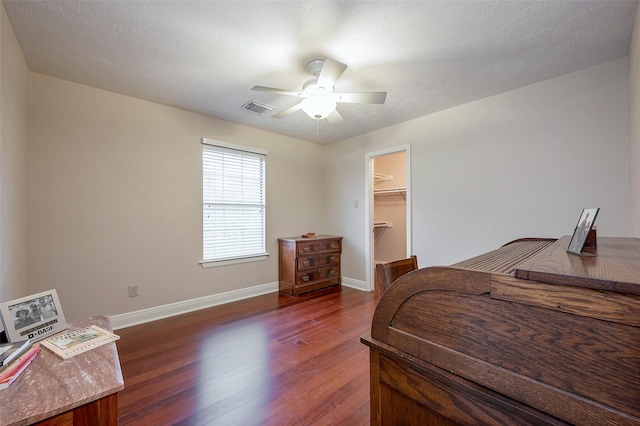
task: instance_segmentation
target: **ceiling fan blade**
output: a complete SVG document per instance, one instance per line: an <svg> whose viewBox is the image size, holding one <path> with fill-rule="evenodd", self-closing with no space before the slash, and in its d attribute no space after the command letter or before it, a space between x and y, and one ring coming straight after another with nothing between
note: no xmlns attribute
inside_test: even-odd
<svg viewBox="0 0 640 426"><path fill-rule="evenodd" d="M271 116L273 118L283 118L288 116L296 112L301 109L302 109L302 102Z"/></svg>
<svg viewBox="0 0 640 426"><path fill-rule="evenodd" d="M333 87L338 78L343 74L347 67L347 65L329 58L325 58L322 69L318 77L317 85L321 87L329 88Z"/></svg>
<svg viewBox="0 0 640 426"><path fill-rule="evenodd" d="M301 92L288 91L288 90L274 88L261 86L253 86L250 90L257 91L266 92L270 93L286 95L292 96L301 97L303 96Z"/></svg>
<svg viewBox="0 0 640 426"><path fill-rule="evenodd" d="M333 110L326 118L329 123L333 125L343 123L344 121L342 117L338 112L337 110Z"/></svg>
<svg viewBox="0 0 640 426"><path fill-rule="evenodd" d="M349 103L359 103L378 104L382 104L385 102L387 93L385 92L363 92L361 93L336 93L334 94L336 102Z"/></svg>

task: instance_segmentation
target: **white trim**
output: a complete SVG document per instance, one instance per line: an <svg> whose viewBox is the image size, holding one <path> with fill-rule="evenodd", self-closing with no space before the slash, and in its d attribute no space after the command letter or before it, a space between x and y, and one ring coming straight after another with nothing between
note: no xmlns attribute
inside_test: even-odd
<svg viewBox="0 0 640 426"><path fill-rule="evenodd" d="M169 304L111 316L112 327L115 330L149 322L219 305L253 297L278 291L278 283L275 282L232 291Z"/></svg>
<svg viewBox="0 0 640 426"><path fill-rule="evenodd" d="M406 152L406 228L407 258L412 254L412 241L411 194L410 145L406 144L368 153L365 154L365 225L365 290L370 291L374 289L373 274L374 262L373 258L374 248L374 240L373 236L374 224L374 198L373 196L374 184L373 162L375 157L401 152Z"/></svg>
<svg viewBox="0 0 640 426"><path fill-rule="evenodd" d="M251 262L262 261L267 259L270 253L263 253L261 254L253 255L244 257L232 258L217 260L202 260L199 262L204 269L225 266L235 264L247 263Z"/></svg>
<svg viewBox="0 0 640 426"><path fill-rule="evenodd" d="M279 283L275 282L232 291L174 303L111 316L112 329L116 330L141 324L174 316L198 310L233 302L279 291L278 284ZM343 286L363 291L368 291L364 281L357 280L342 276L342 283Z"/></svg>
<svg viewBox="0 0 640 426"><path fill-rule="evenodd" d="M265 155L265 157L268 153L268 150L263 149L249 146L232 143L215 140L210 139L206 138L201 138L201 143L203 144L221 147L231 149L247 152Z"/></svg>
<svg viewBox="0 0 640 426"><path fill-rule="evenodd" d="M343 286L352 288L357 290L366 291L371 291L367 289L366 283L365 281L357 280L352 278L344 277L343 275L342 280L342 284Z"/></svg>

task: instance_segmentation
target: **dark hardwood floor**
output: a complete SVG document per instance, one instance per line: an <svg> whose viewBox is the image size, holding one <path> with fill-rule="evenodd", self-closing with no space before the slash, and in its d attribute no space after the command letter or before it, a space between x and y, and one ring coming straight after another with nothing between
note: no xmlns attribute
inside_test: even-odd
<svg viewBox="0 0 640 426"><path fill-rule="evenodd" d="M378 298L376 294L343 287L341 291L323 290L295 298L278 292L116 331L121 337L117 343L126 387L119 395L119 421L121 425L369 425L369 350L359 340L359 336L368 331Z"/></svg>

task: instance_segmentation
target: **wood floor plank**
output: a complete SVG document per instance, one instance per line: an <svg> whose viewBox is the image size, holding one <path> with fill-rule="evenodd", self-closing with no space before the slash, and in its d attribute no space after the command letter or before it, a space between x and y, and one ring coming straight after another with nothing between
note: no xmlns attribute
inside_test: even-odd
<svg viewBox="0 0 640 426"><path fill-rule="evenodd" d="M119 425L125 425L362 425L369 424L369 349L360 343L359 336L369 330L378 298L376 294L343 287L318 291L295 298L278 292L119 330L120 339L117 343L126 387L119 395Z"/></svg>

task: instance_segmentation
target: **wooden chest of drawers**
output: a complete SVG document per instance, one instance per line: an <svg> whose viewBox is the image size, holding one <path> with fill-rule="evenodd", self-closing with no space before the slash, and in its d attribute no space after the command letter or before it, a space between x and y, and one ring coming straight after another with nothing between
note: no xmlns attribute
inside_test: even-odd
<svg viewBox="0 0 640 426"><path fill-rule="evenodd" d="M335 285L341 286L340 260L342 237L336 236L318 236L314 238L279 238L279 291L295 296L311 291Z"/></svg>

